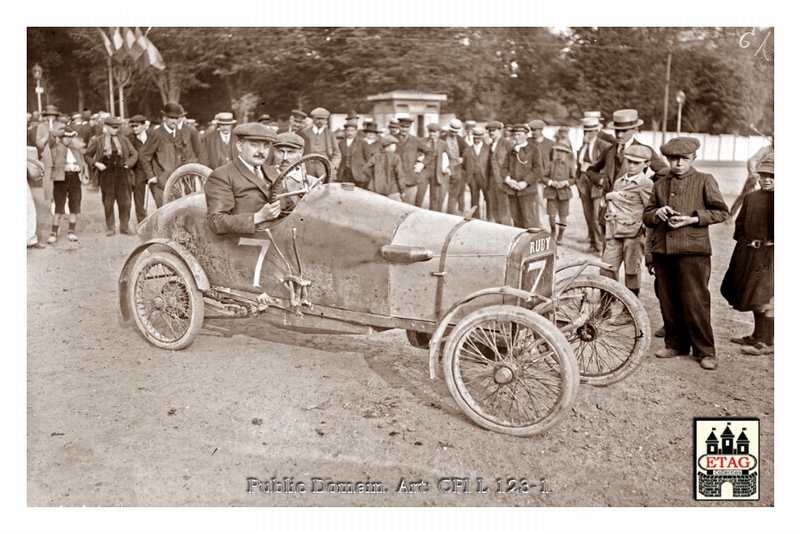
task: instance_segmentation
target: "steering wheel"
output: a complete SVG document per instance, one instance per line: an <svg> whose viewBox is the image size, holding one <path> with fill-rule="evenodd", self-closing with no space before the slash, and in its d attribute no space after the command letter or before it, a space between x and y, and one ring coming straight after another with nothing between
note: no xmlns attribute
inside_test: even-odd
<svg viewBox="0 0 800 533"><path fill-rule="evenodd" d="M324 176L317 181L314 185L309 185L306 174L304 175L303 188L296 191L287 192L280 194L280 198L294 196L298 196L302 197L315 187L329 182L332 176L332 166L329 160L324 156L320 154L310 154L302 157L288 166L286 169L281 172L272 185L270 192L268 202L272 203L279 199L278 190L288 174L305 163L312 161L320 162L324 167Z"/></svg>

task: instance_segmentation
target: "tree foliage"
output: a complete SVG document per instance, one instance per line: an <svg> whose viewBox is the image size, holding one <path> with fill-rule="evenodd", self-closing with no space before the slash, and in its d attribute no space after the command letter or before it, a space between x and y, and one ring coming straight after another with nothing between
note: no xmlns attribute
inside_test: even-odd
<svg viewBox="0 0 800 533"><path fill-rule="evenodd" d="M126 109L153 115L167 100L178 101L199 121L209 121L218 111L235 110L240 121L260 112L285 117L291 109L323 106L336 113L353 109L363 114L372 111L367 95L397 90L442 93L449 97L442 111L477 120L527 121L537 117L554 124L577 124L585 109L601 110L607 118L617 108L636 108L648 128L659 129L663 120L668 56L671 60L667 127L674 130L677 112L676 94L679 89L687 95L683 108L683 131L745 132L749 124L757 124L760 130L772 132L774 68L772 28L573 28L558 32L543 28L347 28L151 28L147 37L158 47L167 66L163 71L152 69L137 70L126 88ZM45 89L50 102L70 110L82 104L96 109L108 107L108 58L95 28L28 28L28 63L40 63L45 71ZM35 107L34 81L29 77L29 110Z"/></svg>

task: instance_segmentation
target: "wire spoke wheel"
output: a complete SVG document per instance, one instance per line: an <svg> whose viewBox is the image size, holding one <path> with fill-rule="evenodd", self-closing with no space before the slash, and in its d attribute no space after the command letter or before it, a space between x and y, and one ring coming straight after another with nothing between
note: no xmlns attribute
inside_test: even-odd
<svg viewBox="0 0 800 533"><path fill-rule="evenodd" d="M176 350L186 348L194 341L202 327L204 312L202 295L188 269L179 258L169 252L156 252L141 258L133 268L129 299L132 313L139 331L150 342L158 347Z"/></svg>
<svg viewBox="0 0 800 533"><path fill-rule="evenodd" d="M190 194L203 191L207 179L211 172L210 168L202 164L192 163L180 167L174 171L165 184L164 193L164 203L166 203Z"/></svg>
<svg viewBox="0 0 800 533"><path fill-rule="evenodd" d="M602 386L613 384L627 377L637 369L650 344L650 323L646 311L639 300L623 285L607 277L577 277L559 296L556 314L556 324L560 328L570 324L583 323L566 336L578 363L582 379L593 385Z"/></svg>
<svg viewBox="0 0 800 533"><path fill-rule="evenodd" d="M487 307L473 312L456 325L449 337L444 349L444 375L449 391L459 406L471 420L480 426L497 432L521 436L531 436L548 430L566 417L576 397L579 381L577 365L564 336L548 320L533 312L517 306L500 305Z"/></svg>

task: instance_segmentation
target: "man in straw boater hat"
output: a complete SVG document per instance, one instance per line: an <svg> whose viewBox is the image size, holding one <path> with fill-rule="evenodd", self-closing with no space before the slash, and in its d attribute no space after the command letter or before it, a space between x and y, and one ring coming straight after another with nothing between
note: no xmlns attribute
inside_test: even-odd
<svg viewBox="0 0 800 533"><path fill-rule="evenodd" d="M148 182L157 206L163 205L163 193L166 182L172 173L179 167L186 164L199 162L201 154L196 151L196 143L192 133L197 133L193 128L185 127L181 128L180 123L185 114L183 107L175 102L167 102L162 110L162 124L153 129L149 141L143 148L139 155L145 172L149 177Z"/></svg>
<svg viewBox="0 0 800 533"><path fill-rule="evenodd" d="M231 161L238 153L235 147L236 139L232 132L232 128L237 122L232 113L228 112L220 112L215 117L213 122L216 126L214 131L203 137L204 149L204 153L201 162L213 170Z"/></svg>
<svg viewBox="0 0 800 533"><path fill-rule="evenodd" d="M644 224L653 229L651 241L652 260L658 282L656 288L665 325L665 347L656 352L657 357L666 358L689 355L690 348L703 369L714 370L718 365L710 316L710 295L708 284L711 272L711 245L708 226L725 221L728 217L728 208L712 175L699 172L692 166L701 143L693 137L675 137L661 147L661 151L667 158L670 169L667 176L657 181L643 216Z"/></svg>
<svg viewBox="0 0 800 533"><path fill-rule="evenodd" d="M577 176L577 187L588 231L589 253L600 253L604 240L604 236L600 231L600 226L598 220L600 212L600 204L603 197L602 187L597 186L590 181L586 172L590 165L598 162L610 145L610 143L598 137L601 127L599 118L594 116L587 116L582 119L583 137L583 143L578 151L576 168Z"/></svg>
<svg viewBox="0 0 800 533"><path fill-rule="evenodd" d="M613 121L609 126L615 130L616 144L609 147L600 159L595 163L589 166L586 171L588 178L597 186L601 187L603 194L611 191L615 181L627 172L624 155L625 150L631 146L636 145L645 146L651 153L648 177L656 176L655 180L668 172L669 168L652 148L641 143L634 138L639 126L643 124L643 120L638 118L638 112L634 109L623 109L613 112ZM599 222L604 225L602 217Z"/></svg>
<svg viewBox="0 0 800 533"><path fill-rule="evenodd" d="M236 147L239 153L232 161L214 170L209 176L204 188L207 207L207 218L211 229L215 234L238 233L254 233L259 224L279 218L280 213L280 201L269 203L270 191L278 176L278 171L273 167L266 164L267 158L277 139L275 132L268 126L255 122L238 125L232 133L237 136Z"/></svg>

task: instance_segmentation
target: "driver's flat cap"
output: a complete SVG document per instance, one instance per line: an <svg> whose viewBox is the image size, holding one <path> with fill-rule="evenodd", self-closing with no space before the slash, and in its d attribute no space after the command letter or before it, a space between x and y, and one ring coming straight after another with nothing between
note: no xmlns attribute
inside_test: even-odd
<svg viewBox="0 0 800 533"><path fill-rule="evenodd" d="M277 135L272 129L267 126L257 122L250 122L252 123L239 124L232 132L240 139L260 140L274 143L277 139Z"/></svg>
<svg viewBox="0 0 800 533"><path fill-rule="evenodd" d="M295 149L303 149L305 144L304 139L300 136L294 133L290 132L285 132L277 135L277 140L274 147L285 147Z"/></svg>
<svg viewBox="0 0 800 533"><path fill-rule="evenodd" d="M322 118L326 119L330 116L330 112L327 109L320 107L311 111L310 116L313 118Z"/></svg>

